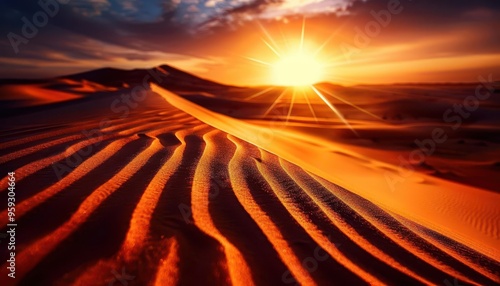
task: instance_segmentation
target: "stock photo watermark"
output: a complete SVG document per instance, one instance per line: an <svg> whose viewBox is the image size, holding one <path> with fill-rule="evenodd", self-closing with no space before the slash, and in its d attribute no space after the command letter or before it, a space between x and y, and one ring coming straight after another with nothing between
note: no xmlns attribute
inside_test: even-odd
<svg viewBox="0 0 500 286"><path fill-rule="evenodd" d="M388 0L386 9L377 11L373 10L369 12L373 20L367 22L363 27L355 26L354 30L355 34L352 43L342 42L339 47L346 61L350 61L353 56L361 53L361 50L368 47L374 38L378 37L384 28L387 28L393 19L393 16L400 14L405 9L399 0Z"/></svg>
<svg viewBox="0 0 500 286"><path fill-rule="evenodd" d="M126 118L132 110L138 107L141 102L145 100L150 89L149 85L150 79L160 84L163 80L169 76L168 72L155 69L147 69L148 74L145 75L142 80L142 85L134 86L130 91L130 93L124 93L110 103L110 109L113 114L119 115L121 119ZM78 150L74 150L71 146L66 149L71 155L67 156L64 163L57 162L52 164L52 167L59 181L65 174L70 172L84 161L84 158L88 157L93 153L95 148L101 144L104 136L109 133L104 129L111 127L111 122L107 117L99 122L99 127L89 130L84 130L81 132L86 140L96 139L97 141L93 144Z"/></svg>
<svg viewBox="0 0 500 286"><path fill-rule="evenodd" d="M452 283L449 279L447 279L443 280L444 286L464 286L466 285L460 284L459 283L459 282L457 278L454 278Z"/></svg>
<svg viewBox="0 0 500 286"><path fill-rule="evenodd" d="M429 138L421 139L415 139L414 144L418 147L409 153L408 157L399 156L398 159L400 162L397 175L389 171L385 171L385 179L393 193L396 189L396 185L402 182L407 178L411 176L415 171L414 165L418 165L424 163L427 157L432 156L439 145L445 143L449 137L449 133L455 131L462 126L464 120L470 117L470 115L478 109L482 101L488 100L495 91L493 75L489 74L486 79L482 74L478 78L479 84L476 86L474 95L470 95L464 98L461 104L455 103L443 113L442 120L446 123L453 123L450 128L435 127L431 132Z"/></svg>
<svg viewBox="0 0 500 286"><path fill-rule="evenodd" d="M269 115L273 115L268 119L269 124L269 128L260 129L257 135L257 142L260 144L268 144L272 142L274 138L276 132L283 130L287 127L287 122L281 118L287 115L287 110L285 106L281 106L272 110Z"/></svg>
<svg viewBox="0 0 500 286"><path fill-rule="evenodd" d="M118 273L115 269L110 272L113 276L113 278L109 280L108 286L113 286L120 285L127 286L129 282L135 279L135 276L133 276L127 273L125 267L122 267L121 272L122 273Z"/></svg>
<svg viewBox="0 0 500 286"><path fill-rule="evenodd" d="M7 208L8 222L6 226L8 227L7 232L4 237L3 233L0 237L8 239L7 249L9 252L9 257L7 260L9 273L7 274L9 278L15 278L16 272L16 229L17 225L15 217L16 210L15 206L16 200L15 198L16 194L16 189L15 191L16 183L15 172L8 172L8 194Z"/></svg>
<svg viewBox="0 0 500 286"><path fill-rule="evenodd" d="M22 44L28 44L30 40L34 38L38 34L40 29L44 27L49 23L49 19L55 17L59 12L61 8L59 4L68 4L71 0L39 0L38 2L39 10L32 14L30 18L23 16L20 20L22 25L19 32L8 32L7 37L14 51L17 55L19 52L19 46Z"/></svg>
<svg viewBox="0 0 500 286"><path fill-rule="evenodd" d="M330 254L323 250L321 246L318 244L311 255L303 259L301 262L302 267L309 273L315 272L318 268L320 263L326 261L331 258ZM289 284L300 285L293 276L290 270L286 270L282 275L282 283ZM334 244L337 248L341 246L341 244ZM331 241L330 234L327 238Z"/></svg>

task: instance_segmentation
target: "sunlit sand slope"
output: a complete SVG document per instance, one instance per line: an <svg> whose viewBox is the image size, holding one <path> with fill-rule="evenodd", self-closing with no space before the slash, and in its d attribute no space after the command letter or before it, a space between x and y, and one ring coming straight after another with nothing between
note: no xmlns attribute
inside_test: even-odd
<svg viewBox="0 0 500 286"><path fill-rule="evenodd" d="M488 197L474 189L467 189L448 204L443 202L452 186L439 181L430 181L427 187L437 189L432 196L412 196L413 188L404 195L416 205L405 204L400 194L369 196L361 187L376 187L378 183L368 167L364 186L342 178L345 172L362 172L344 161L319 171L326 165L307 163L306 156L317 154L312 148L300 149L283 134L274 134L274 138L286 138L286 143L274 143L281 151L253 140L261 129L242 122L237 123L189 103L174 94L156 88L173 106L153 92L142 105L125 117L110 116L109 111L96 103L89 106L69 105L43 114L35 125L13 124L15 117L2 132L0 161L2 174L15 170L17 180L16 193L17 203L16 218L18 226L16 285L123 285L245 285L438 285L494 285L499 283L498 253L492 248L498 237L498 225L494 225L496 209L487 202L480 205L463 205L471 195L493 201L498 197ZM0 234L6 231L6 205L0 204ZM4 262L0 271L0 285L13 285L12 280L6 280L7 266ZM82 120L79 116L87 108L94 110L91 119ZM109 125L99 127L99 120L109 118ZM6 201L6 187L0 190L1 201ZM460 214L464 214L461 225L454 229ZM1 247L0 256L7 257L6 249ZM57 114L66 114L62 123ZM422 203L442 203L432 207ZM6 186L6 178L2 177L2 186ZM68 109L80 111L63 113ZM298 161L292 154L300 154Z"/></svg>
<svg viewBox="0 0 500 286"><path fill-rule="evenodd" d="M256 145L298 165L315 174L338 184L386 209L415 221L423 225L474 247L490 257L499 260L500 227L499 223L500 211L500 194L443 180L423 174L414 175L400 182L398 190L391 189L391 185L388 179L398 175L399 169L395 167L354 152L347 146L330 142L325 143L286 129L277 129L270 126L256 125L215 113L180 97L157 86L152 88L175 106L186 111L206 123Z"/></svg>

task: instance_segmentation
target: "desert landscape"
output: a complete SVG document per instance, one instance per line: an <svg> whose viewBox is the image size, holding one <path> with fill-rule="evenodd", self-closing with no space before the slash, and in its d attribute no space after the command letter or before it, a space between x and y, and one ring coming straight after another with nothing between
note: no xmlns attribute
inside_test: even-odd
<svg viewBox="0 0 500 286"><path fill-rule="evenodd" d="M480 0L111 0L1 0L0 5L0 223L0 286L171 286L381 285L500 286L500 20L500 1Z"/></svg>
<svg viewBox="0 0 500 286"><path fill-rule="evenodd" d="M500 101L492 85L485 86L484 91L494 90L455 132L452 128L454 122L443 123L441 116L454 102L459 103L481 83L471 84L359 86L347 87L325 83L315 85L313 90L297 90L281 87L234 87L208 81L163 64L149 70L104 69L44 80L2 83L0 91L11 96L2 98L2 137L0 158L2 173L16 172L16 219L20 235L16 237L16 284L21 285L138 285L296 285L495 285L499 283L499 223L500 183L496 178L499 173L500 134L498 130ZM419 148L413 140L433 138L433 127L446 130L447 139L435 145L435 150L419 162L410 154ZM334 118L319 96L313 97L314 89L332 101L343 116ZM1 205L2 234L8 231L7 206ZM0 279L7 282L8 263L3 262ZM1 199L7 201L7 190L1 189ZM399 158L408 158L409 167L402 165ZM7 249L2 247L0 255L7 258ZM295 93L293 106L287 93ZM5 175L2 186L9 181Z"/></svg>

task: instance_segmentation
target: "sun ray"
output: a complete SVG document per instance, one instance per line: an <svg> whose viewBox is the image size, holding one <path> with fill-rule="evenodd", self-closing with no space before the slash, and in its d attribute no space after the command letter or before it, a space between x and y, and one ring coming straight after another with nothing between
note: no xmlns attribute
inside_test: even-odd
<svg viewBox="0 0 500 286"><path fill-rule="evenodd" d="M247 56L243 57L253 62L259 63L267 66L271 66L273 64L260 60L250 57L245 57Z"/></svg>
<svg viewBox="0 0 500 286"><path fill-rule="evenodd" d="M308 50L310 47L306 43L305 32L306 20L303 16L299 42L295 48L289 46L289 41L280 27L279 31L284 40L280 44L285 46L285 50L281 49L282 47L278 45L273 37L265 27L258 21L256 22L260 28L263 34L261 39L268 49L278 57L277 61L269 62L251 57L246 57L249 61L270 67L269 71L274 85L281 86L300 86L305 87L323 80L324 74L325 62L316 57L312 51Z"/></svg>
<svg viewBox="0 0 500 286"><path fill-rule="evenodd" d="M280 33L282 40L283 43L285 47L285 49L289 49L290 47L290 45L289 40L282 29L280 27Z"/></svg>
<svg viewBox="0 0 500 286"><path fill-rule="evenodd" d="M274 63L268 63L264 61L253 58L246 58L254 62L273 67L272 71L274 76L274 80L275 84L283 86L293 86L290 103L286 117L286 125L289 122L296 99L297 92L302 92L313 117L316 122L319 122L318 118L306 91L299 87L310 87L313 91L323 102L328 108L332 110L345 125L355 134L359 136L352 126L332 103L323 94L323 92L367 114L376 118L380 118L372 113L357 106L327 91L320 92L314 85L314 83L320 81L325 74L323 68L338 65L331 61L319 61L316 57L328 43L338 32L340 27L316 50L306 51L305 40L305 32L306 20L303 16L300 34L300 40L298 49L289 51L288 42L286 38L283 39L287 53L282 53L275 41L268 31L264 28L260 22L257 22L265 36L261 39L271 51L278 56L279 60ZM288 88L285 88L279 95L265 112L262 116L267 116L276 106L288 92ZM249 96L246 100L255 98L271 90L270 88ZM280 30L282 38L284 36L283 31Z"/></svg>
<svg viewBox="0 0 500 286"><path fill-rule="evenodd" d="M333 39L336 34L335 32L334 34L333 34L320 46L318 48L315 52L314 54L316 55L320 53L327 44Z"/></svg>
<svg viewBox="0 0 500 286"><path fill-rule="evenodd" d="M302 28L301 35L300 46L300 50L302 53L303 49L304 42L305 26L305 17L303 17Z"/></svg>
<svg viewBox="0 0 500 286"><path fill-rule="evenodd" d="M337 29L321 44L315 52L314 55L315 55L319 54L328 43L338 34L340 30L346 23L344 23L337 27Z"/></svg>
<svg viewBox="0 0 500 286"><path fill-rule="evenodd" d="M369 115L377 119L382 120L380 117L358 106L352 103L351 103L344 99L322 88L318 87L318 89L330 96L336 98L336 99L345 103L359 110L364 113Z"/></svg>
<svg viewBox="0 0 500 286"><path fill-rule="evenodd" d="M264 39L261 40L268 46L269 50L270 49L280 58L282 57L280 53L270 44Z"/></svg>
<svg viewBox="0 0 500 286"><path fill-rule="evenodd" d="M295 87L292 92L292 96L290 105L286 120L286 125L288 125L288 122L293 108L295 97L296 91Z"/></svg>
<svg viewBox="0 0 500 286"><path fill-rule="evenodd" d="M269 87L271 88L268 88L262 91L256 93L244 99L246 100L250 100L257 97L270 91L274 89L274 87Z"/></svg>
<svg viewBox="0 0 500 286"><path fill-rule="evenodd" d="M267 116L269 113L279 101L285 94L287 92L288 88L285 88L283 91L277 98L269 108L264 114L263 116Z"/></svg>
<svg viewBox="0 0 500 286"><path fill-rule="evenodd" d="M315 120L315 122L318 122L318 120L315 113L313 108L311 104L307 95L303 89L302 92L308 105L312 115L313 115L313 116Z"/></svg>
<svg viewBox="0 0 500 286"><path fill-rule="evenodd" d="M325 98L323 94L316 89L312 84L311 86L310 86L315 93L316 93L325 104L341 119L344 124L350 128L352 132L358 136L360 136L359 135L347 121L341 113Z"/></svg>
<svg viewBox="0 0 500 286"><path fill-rule="evenodd" d="M266 44L269 47L280 57L281 57L279 51L278 53L279 47L273 38L265 28L260 22L257 22L258 25L264 34L271 43L276 48L274 48L263 39Z"/></svg>

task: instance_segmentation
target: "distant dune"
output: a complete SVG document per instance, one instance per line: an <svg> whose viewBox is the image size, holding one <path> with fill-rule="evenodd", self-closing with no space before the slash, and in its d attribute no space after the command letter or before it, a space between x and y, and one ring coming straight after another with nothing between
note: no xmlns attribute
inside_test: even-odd
<svg viewBox="0 0 500 286"><path fill-rule="evenodd" d="M242 88L213 83L167 66L148 70L130 70L103 69L44 81L3 83L0 88L4 114L1 119L0 164L3 173L16 171L17 268L16 285L120 285L121 279L131 285L409 285L500 285L499 261L500 229L500 182L496 179L500 173L499 98L494 96L486 100L455 129L449 128L455 123L442 121L443 113L475 91L475 85L407 85L346 87L325 83L316 85L344 117L340 118L318 98L297 93L290 110L292 90L280 87ZM447 137L425 160L401 167L401 158L407 158L420 147L414 141L428 139L437 127L445 130ZM7 204L0 204L1 234L7 231ZM0 271L0 285L13 285L6 277L8 271L4 262ZM152 89L124 100L137 87L151 85ZM5 187L0 190L1 201L7 202L7 193ZM0 257L7 257L7 249L1 246ZM1 177L2 187L7 185L7 177Z"/></svg>

